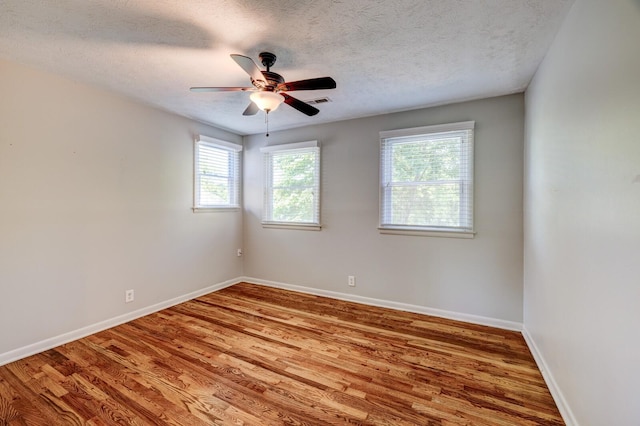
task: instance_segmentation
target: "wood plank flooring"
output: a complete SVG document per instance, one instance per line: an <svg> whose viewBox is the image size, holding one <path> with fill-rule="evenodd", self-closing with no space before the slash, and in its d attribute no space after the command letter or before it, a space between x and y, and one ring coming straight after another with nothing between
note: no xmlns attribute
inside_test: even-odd
<svg viewBox="0 0 640 426"><path fill-rule="evenodd" d="M284 425L559 425L564 424L524 341L519 333L242 283L1 367L0 368L0 425Z"/></svg>

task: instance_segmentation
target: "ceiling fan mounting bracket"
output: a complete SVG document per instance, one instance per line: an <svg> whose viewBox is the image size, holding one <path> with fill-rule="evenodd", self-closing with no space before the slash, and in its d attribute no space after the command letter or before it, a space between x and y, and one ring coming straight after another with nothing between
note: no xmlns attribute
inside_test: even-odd
<svg viewBox="0 0 640 426"><path fill-rule="evenodd" d="M259 54L259 58L263 66L267 67L267 72L269 72L271 67L275 64L276 60L276 55L270 52L262 52Z"/></svg>

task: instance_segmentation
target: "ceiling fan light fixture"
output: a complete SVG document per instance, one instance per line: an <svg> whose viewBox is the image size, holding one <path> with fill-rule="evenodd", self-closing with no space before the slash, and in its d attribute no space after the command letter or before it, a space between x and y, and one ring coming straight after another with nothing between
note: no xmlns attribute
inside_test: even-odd
<svg viewBox="0 0 640 426"><path fill-rule="evenodd" d="M259 109L263 111L270 112L276 110L281 103L286 99L281 94L269 91L258 91L254 92L250 95L251 102L252 101L257 105Z"/></svg>

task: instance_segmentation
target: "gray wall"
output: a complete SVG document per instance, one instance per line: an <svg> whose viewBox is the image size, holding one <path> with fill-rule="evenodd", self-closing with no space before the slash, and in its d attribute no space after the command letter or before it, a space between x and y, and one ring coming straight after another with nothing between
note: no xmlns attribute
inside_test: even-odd
<svg viewBox="0 0 640 426"><path fill-rule="evenodd" d="M244 166L244 192L245 214L244 223L245 275L260 279L373 298L516 322L522 322L522 174L524 101L522 94L341 122L272 133L269 138L259 135L245 137ZM475 120L475 220L477 235L473 240L393 235L381 235L378 230L379 131L463 121ZM322 145L322 183L321 220L324 227L320 232L261 228L263 169L260 147L270 144L290 143L318 139ZM357 286L353 288L347 286L347 275L356 275Z"/></svg>
<svg viewBox="0 0 640 426"><path fill-rule="evenodd" d="M193 135L201 133L239 143L240 137L135 103L113 94L9 62L0 62L0 355L16 349L237 277L242 274L241 260L234 255L241 242L242 213L191 213L192 195ZM135 289L136 301L124 305L125 289Z"/></svg>
<svg viewBox="0 0 640 426"><path fill-rule="evenodd" d="M640 379L640 141L639 133L640 117L640 2L633 0L577 0L526 94L525 276L524 323L551 377L576 420L582 425L640 425L638 386Z"/></svg>

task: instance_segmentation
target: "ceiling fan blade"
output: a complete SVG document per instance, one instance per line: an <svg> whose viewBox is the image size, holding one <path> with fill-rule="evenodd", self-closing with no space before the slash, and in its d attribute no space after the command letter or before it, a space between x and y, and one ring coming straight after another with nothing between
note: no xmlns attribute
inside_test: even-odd
<svg viewBox="0 0 640 426"><path fill-rule="evenodd" d="M281 91L311 90L333 89L336 88L336 82L330 77L320 77L322 78L317 78L302 80L291 82L286 82L278 85L276 90Z"/></svg>
<svg viewBox="0 0 640 426"><path fill-rule="evenodd" d="M256 115L259 110L258 106L253 102L250 102L250 103L247 107L243 113L244 116Z"/></svg>
<svg viewBox="0 0 640 426"><path fill-rule="evenodd" d="M320 111L316 108L308 104L285 93L279 93L285 98L284 102L290 106L305 114L309 116L315 116Z"/></svg>
<svg viewBox="0 0 640 426"><path fill-rule="evenodd" d="M192 87L189 89L193 92L213 92L234 91L251 91L256 89L253 87Z"/></svg>
<svg viewBox="0 0 640 426"><path fill-rule="evenodd" d="M260 70L252 59L246 56L241 55L237 54L230 54L231 58L250 76L253 81L260 81L265 82L265 78Z"/></svg>

